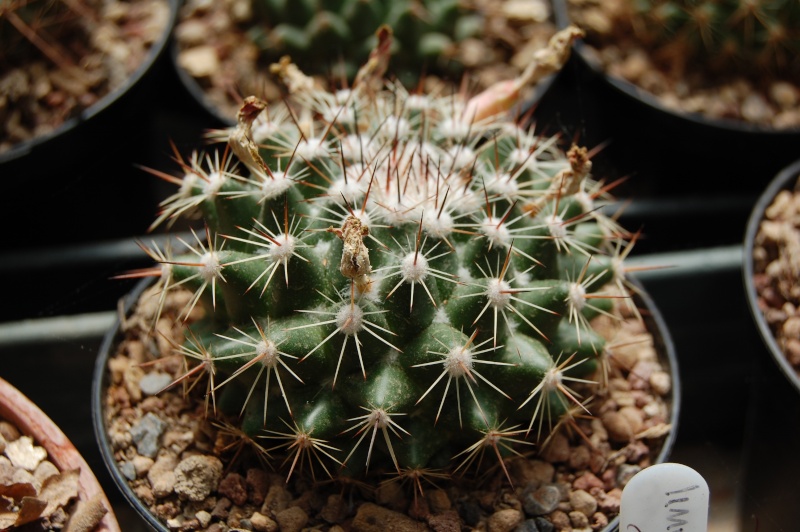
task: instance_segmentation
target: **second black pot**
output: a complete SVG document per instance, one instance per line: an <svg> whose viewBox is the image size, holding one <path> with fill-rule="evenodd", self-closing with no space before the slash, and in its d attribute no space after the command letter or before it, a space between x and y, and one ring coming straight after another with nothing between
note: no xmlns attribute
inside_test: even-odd
<svg viewBox="0 0 800 532"><path fill-rule="evenodd" d="M796 503L796 494L800 492L800 463L797 459L797 450L800 446L800 374L789 362L764 313L765 309L755 278L761 268L754 257L754 249L759 239L759 231L767 210L781 191L795 190L800 173L800 160L796 160L776 174L755 203L747 225L743 247L743 282L749 310L764 345L763 351L752 354L758 358L759 371L752 424L749 428L746 446L745 482L751 495L743 499L741 513L742 523L758 527L759 532L795 530L800 519L800 509Z"/></svg>
<svg viewBox="0 0 800 532"><path fill-rule="evenodd" d="M607 73L584 41L579 39L574 45L580 97L591 102L586 106L596 109L597 115L590 132L594 144L609 141L604 155L613 160L618 174L632 177L615 191L618 197L634 197L638 199L671 197L710 198L737 196L755 199L775 174L796 158L800 144L800 128L776 129L733 120L713 119L697 113L688 113L669 108L654 95L625 80ZM554 7L559 28L571 23L567 8L568 0L554 0Z"/></svg>

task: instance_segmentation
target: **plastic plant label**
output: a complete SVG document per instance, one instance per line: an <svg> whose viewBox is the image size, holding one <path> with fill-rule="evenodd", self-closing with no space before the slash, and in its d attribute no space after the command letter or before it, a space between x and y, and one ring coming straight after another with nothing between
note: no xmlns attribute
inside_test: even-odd
<svg viewBox="0 0 800 532"><path fill-rule="evenodd" d="M709 504L709 490L707 482L697 471L685 465L674 463L662 463L645 468L634 476L623 489L620 512L620 532L707 532Z"/></svg>

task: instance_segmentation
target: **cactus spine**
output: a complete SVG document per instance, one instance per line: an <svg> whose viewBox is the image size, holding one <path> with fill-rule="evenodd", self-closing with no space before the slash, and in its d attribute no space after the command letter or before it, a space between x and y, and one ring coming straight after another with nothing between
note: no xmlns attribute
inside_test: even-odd
<svg viewBox="0 0 800 532"><path fill-rule="evenodd" d="M629 235L598 210L606 192L591 176L587 149L573 146L565 154L554 139L521 128L509 115L522 87L561 67L579 30L571 27L558 33L521 78L501 83L476 96L416 94L385 80L392 34L386 27L380 29L378 44L348 91L320 91L294 64L283 62L274 68L290 91L290 101L269 105L251 96L243 102L236 126L221 133L238 160L198 155L187 162L179 191L166 201L157 225L200 213L207 229L182 251L148 250L160 264L155 295L179 286L192 292L183 318L202 308L203 317L187 327L185 343L173 347L185 356L190 369L175 382L204 379L209 414L242 421L239 429L291 477L302 466L314 474L361 478L374 472L390 472L397 478L419 478L474 470L487 449L500 458L535 445L561 418L586 408L587 390L603 385L604 339L592 329L591 319L600 314L615 316L617 302L630 297L620 260L630 247Z"/></svg>

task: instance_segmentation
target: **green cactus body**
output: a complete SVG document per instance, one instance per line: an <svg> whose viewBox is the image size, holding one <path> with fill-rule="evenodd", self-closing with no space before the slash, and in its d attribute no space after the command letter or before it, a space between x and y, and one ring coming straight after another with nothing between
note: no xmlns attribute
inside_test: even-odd
<svg viewBox="0 0 800 532"><path fill-rule="evenodd" d="M455 42L479 35L481 15L473 9L468 9L455 0L440 0L425 2L402 0L350 0L334 2L315 0L282 3L271 0L254 0L253 11L260 16L260 24L249 31L268 65L286 54L309 72L329 75L336 80L352 80L358 68L365 60L375 44L374 31L383 24L393 27L394 33L393 52L399 61L395 63L395 72L408 87L418 84L421 65L426 65L427 73L434 73L456 79L462 74L462 68L453 59Z"/></svg>
<svg viewBox="0 0 800 532"><path fill-rule="evenodd" d="M208 234L183 243L188 251L152 252L162 262L161 286L186 288L194 294L188 305L205 310L182 347L195 376L203 371L215 378L207 391L229 423L242 418L242 429L292 475L304 462L313 472L355 477L382 471L410 477L469 469L486 444L510 453L535 443L544 429L586 398L570 388L573 383L592 385L605 340L592 330L591 317L614 314L613 300L628 297L618 259L630 246L623 232L601 213L600 186L589 175L585 149L573 146L565 153L553 139L541 138L517 125L509 114L491 115L473 123L463 118L471 103L456 95L411 95L397 82L375 89L366 81L347 92L299 90L292 94L290 120L283 102L241 122L225 134L242 163L221 169L215 157L193 157L182 190L165 203L160 222L200 211Z"/></svg>

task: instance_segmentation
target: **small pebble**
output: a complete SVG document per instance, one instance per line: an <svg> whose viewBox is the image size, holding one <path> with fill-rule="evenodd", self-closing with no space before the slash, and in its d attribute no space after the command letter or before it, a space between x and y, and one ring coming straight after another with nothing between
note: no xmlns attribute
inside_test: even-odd
<svg viewBox="0 0 800 532"><path fill-rule="evenodd" d="M589 491L594 488L604 488L604 482L594 474L590 472L585 472L574 480L572 486L576 490L580 490Z"/></svg>
<svg viewBox="0 0 800 532"><path fill-rule="evenodd" d="M256 512L251 515L250 522L254 530L258 532L277 532L279 528L278 524L270 518L258 512Z"/></svg>
<svg viewBox="0 0 800 532"><path fill-rule="evenodd" d="M487 528L489 532L511 532L521 523L524 517L523 513L518 510L509 508L497 511L489 518Z"/></svg>
<svg viewBox="0 0 800 532"><path fill-rule="evenodd" d="M606 413L601 416L602 423L608 432L609 439L614 442L627 443L633 438L634 433L629 421L622 415L618 412L611 411Z"/></svg>
<svg viewBox="0 0 800 532"><path fill-rule="evenodd" d="M159 392L172 382L172 376L166 373L158 372L151 372L142 376L142 377L139 381L139 386L143 395L153 396Z"/></svg>
<svg viewBox="0 0 800 532"><path fill-rule="evenodd" d="M482 513L480 506L470 500L460 501L456 505L459 515L466 525L473 527L479 523Z"/></svg>
<svg viewBox="0 0 800 532"><path fill-rule="evenodd" d="M213 518L219 519L226 520L229 514L229 511L233 503L228 499L222 496L216 503L214 507L211 512Z"/></svg>
<svg viewBox="0 0 800 532"><path fill-rule="evenodd" d="M590 494L583 490L575 490L569 494L569 503L573 510L583 513L587 517L595 513L597 506L597 500Z"/></svg>
<svg viewBox="0 0 800 532"><path fill-rule="evenodd" d="M150 457L137 455L131 461L134 467L137 477L141 477L147 474L151 468L154 464L154 460Z"/></svg>
<svg viewBox="0 0 800 532"><path fill-rule="evenodd" d="M790 83L783 81L779 81L771 85L769 89L770 98L783 109L790 109L797 106L800 101L800 90L795 86Z"/></svg>
<svg viewBox="0 0 800 532"><path fill-rule="evenodd" d="M533 490L527 489L523 491L521 498L522 505L526 513L531 516L538 516L545 515L553 511L557 506L561 499L561 493L557 486L553 484L545 484Z"/></svg>
<svg viewBox="0 0 800 532"><path fill-rule="evenodd" d="M644 419L644 415L641 409L634 406L625 406L619 409L619 414L625 418L629 423L632 432L635 434L642 430Z"/></svg>
<svg viewBox="0 0 800 532"><path fill-rule="evenodd" d="M601 530L608 526L609 520L606 514L599 512L595 512L592 516L590 523L591 528L594 530Z"/></svg>
<svg viewBox="0 0 800 532"><path fill-rule="evenodd" d="M426 521L429 527L435 532L460 532L462 529L458 513L454 510L449 510L442 513L430 515Z"/></svg>
<svg viewBox="0 0 800 532"><path fill-rule="evenodd" d="M604 512L613 515L619 513L621 501L622 491L620 488L613 488L599 497L598 507Z"/></svg>
<svg viewBox="0 0 800 532"><path fill-rule="evenodd" d="M653 392L661 396L665 396L671 391L671 376L666 371L654 371L650 377L649 382Z"/></svg>
<svg viewBox="0 0 800 532"><path fill-rule="evenodd" d="M376 492L376 502L381 505L393 510L400 511L406 507L406 500L405 495L399 483L394 482L380 484Z"/></svg>
<svg viewBox="0 0 800 532"><path fill-rule="evenodd" d="M527 519L519 524L514 530L514 532L540 532L539 527L534 519Z"/></svg>
<svg viewBox="0 0 800 532"><path fill-rule="evenodd" d="M571 525L574 529L585 529L589 527L589 518L583 513L579 511L572 511L568 513L568 514Z"/></svg>
<svg viewBox="0 0 800 532"><path fill-rule="evenodd" d="M222 495L230 499L235 505L244 505L248 499L248 492L246 483L244 477L237 473L233 472L227 474L220 482L217 491Z"/></svg>
<svg viewBox="0 0 800 532"><path fill-rule="evenodd" d="M96 529L103 517L109 512L102 500L100 493L87 500L79 502L73 513L72 513L66 526L63 530L65 532L90 532Z"/></svg>
<svg viewBox="0 0 800 532"><path fill-rule="evenodd" d="M393 532L419 532L420 526L419 522L411 518L406 515L383 507L373 503L363 503L358 509L351 526L352 532L386 532L390 530Z"/></svg>
<svg viewBox="0 0 800 532"><path fill-rule="evenodd" d="M581 470L585 469L589 466L591 455L590 450L584 444L576 447L572 448L568 464L572 468L576 470Z"/></svg>
<svg viewBox="0 0 800 532"><path fill-rule="evenodd" d="M178 464L177 458L173 455L166 453L158 457L149 470L147 474L147 478L152 489L154 496L160 498L170 495L174 490L176 479L175 469Z"/></svg>
<svg viewBox="0 0 800 532"><path fill-rule="evenodd" d="M571 530L571 522L569 518L568 514L560 510L556 510L549 515L549 519L553 525L555 530Z"/></svg>
<svg viewBox="0 0 800 532"><path fill-rule="evenodd" d="M155 457L160 447L159 440L161 435L166 427L166 423L153 413L148 413L135 425L129 431L134 443L136 444L137 452L141 455L153 458Z"/></svg>
<svg viewBox="0 0 800 532"><path fill-rule="evenodd" d="M291 494L283 485L272 485L269 489L261 507L261 513L274 516L279 512L287 508L289 503L293 499Z"/></svg>
<svg viewBox="0 0 800 532"><path fill-rule="evenodd" d="M558 463L565 462L569 459L570 453L569 441L566 436L559 432L554 434L550 440L546 448L542 452L542 458L548 462L553 463Z"/></svg>
<svg viewBox="0 0 800 532"><path fill-rule="evenodd" d="M14 441L20 437L20 433L16 426L4 420L0 420L0 435L5 442L9 442Z"/></svg>
<svg viewBox="0 0 800 532"><path fill-rule="evenodd" d="M281 532L300 532L306 525L308 523L309 517L303 509L296 506L292 506L276 514L275 519Z"/></svg>
<svg viewBox="0 0 800 532"><path fill-rule="evenodd" d="M549 520L543 517L535 517L534 520L540 532L554 532L555 528L554 524Z"/></svg>
<svg viewBox="0 0 800 532"><path fill-rule="evenodd" d="M199 78L209 77L215 72L219 70L220 65L216 50L213 46L205 45L201 45L182 51L180 54L178 60L179 65L187 71L192 77Z"/></svg>
<svg viewBox="0 0 800 532"><path fill-rule="evenodd" d="M509 467L509 471L515 485L524 486L534 483L538 486L539 484L552 482L555 472L555 468L553 464L540 460L528 460L524 458L518 458L510 462Z"/></svg>
<svg viewBox="0 0 800 532"><path fill-rule="evenodd" d="M327 501L320 513L320 517L327 522L331 524L341 522L345 519L348 510L347 505L341 494L332 494L328 496Z"/></svg>
<svg viewBox="0 0 800 532"><path fill-rule="evenodd" d="M123 476L130 481L134 481L137 477L135 467L131 461L127 461L119 464L119 469Z"/></svg>
<svg viewBox="0 0 800 532"><path fill-rule="evenodd" d="M741 105L741 114L744 119L751 122L758 123L768 122L774 114L766 100L760 95L755 93L751 93L745 98Z"/></svg>
<svg viewBox="0 0 800 532"><path fill-rule="evenodd" d="M208 527L212 519L212 515L208 512L204 510L196 512L195 516L198 521L203 528Z"/></svg>
<svg viewBox="0 0 800 532"><path fill-rule="evenodd" d="M194 501L202 501L216 488L221 478L223 467L222 462L214 456L202 455L194 455L180 461L175 470L175 482L174 491L183 499Z"/></svg>
<svg viewBox="0 0 800 532"><path fill-rule="evenodd" d="M269 482L267 474L264 470L256 468L251 468L247 470L245 479L250 496L250 502L258 506L262 505L269 489Z"/></svg>
<svg viewBox="0 0 800 532"><path fill-rule="evenodd" d="M434 490L426 491L426 496L428 500L430 511L435 514L443 513L451 509L452 505L446 491L441 489L436 489Z"/></svg>
<svg viewBox="0 0 800 532"><path fill-rule="evenodd" d="M627 464L623 464L619 466L616 479L618 485L624 487L632 477L642 469L640 466L636 465Z"/></svg>

